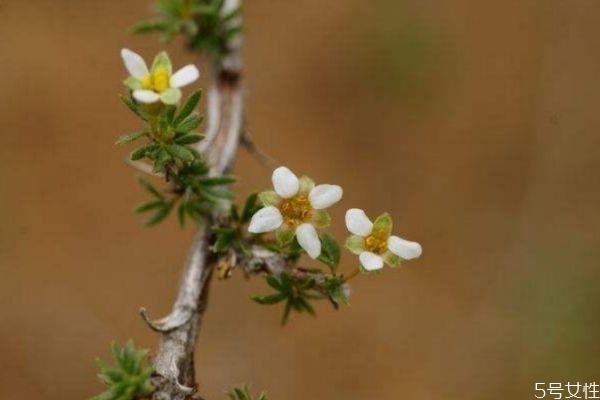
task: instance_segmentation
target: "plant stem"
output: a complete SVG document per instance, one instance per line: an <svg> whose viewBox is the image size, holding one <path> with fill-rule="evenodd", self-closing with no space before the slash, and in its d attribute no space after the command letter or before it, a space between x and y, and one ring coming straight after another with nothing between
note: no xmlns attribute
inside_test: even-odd
<svg viewBox="0 0 600 400"><path fill-rule="evenodd" d="M348 276L344 277L343 280L344 282L348 282L349 281L360 274L361 270L360 267L357 267L356 269L351 272Z"/></svg>

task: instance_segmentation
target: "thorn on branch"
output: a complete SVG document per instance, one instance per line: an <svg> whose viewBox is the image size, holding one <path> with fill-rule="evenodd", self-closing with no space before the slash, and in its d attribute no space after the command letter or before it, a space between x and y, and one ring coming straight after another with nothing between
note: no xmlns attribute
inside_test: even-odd
<svg viewBox="0 0 600 400"><path fill-rule="evenodd" d="M187 309L182 309L178 308L165 317L161 319L157 320L151 320L148 315L147 311L143 306L139 312L142 318L150 328L154 331L161 333L166 333L178 328L188 322L193 315L193 310Z"/></svg>

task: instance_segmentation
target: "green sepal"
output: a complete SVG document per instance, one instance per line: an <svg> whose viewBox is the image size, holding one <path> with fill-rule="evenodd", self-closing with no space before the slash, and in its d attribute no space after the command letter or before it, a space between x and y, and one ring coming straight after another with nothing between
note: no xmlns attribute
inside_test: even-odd
<svg viewBox="0 0 600 400"><path fill-rule="evenodd" d="M126 87L133 91L135 90L139 90L143 89L142 84L140 80L132 76L127 77L123 82Z"/></svg>
<svg viewBox="0 0 600 400"><path fill-rule="evenodd" d="M350 251L355 254L358 255L364 251L365 251L364 243L365 239L364 237L357 235L352 235L347 238L347 239L345 243L345 247Z"/></svg>
<svg viewBox="0 0 600 400"><path fill-rule="evenodd" d="M315 210L312 221L315 227L321 229L329 227L331 222L331 218L328 212L324 210Z"/></svg>
<svg viewBox="0 0 600 400"><path fill-rule="evenodd" d="M382 255L384 262L384 263L393 268L399 267L401 263L401 258L395 254L388 250Z"/></svg>
<svg viewBox="0 0 600 400"><path fill-rule="evenodd" d="M313 180L307 176L301 176L299 179L299 194L309 195L310 191L315 187L315 184Z"/></svg>
<svg viewBox="0 0 600 400"><path fill-rule="evenodd" d="M177 88L169 88L165 90L160 94L160 100L165 104L170 105L174 105L178 103L181 98L182 94L181 90Z"/></svg>
<svg viewBox="0 0 600 400"><path fill-rule="evenodd" d="M382 237L387 237L391 234L392 228L392 221L391 216L387 213L383 213L374 220L372 234Z"/></svg>
<svg viewBox="0 0 600 400"><path fill-rule="evenodd" d="M291 229L284 228L280 228L278 229L277 229L275 234L277 242L277 243L280 247L284 247L290 244L293 240L295 236L295 231Z"/></svg>
<svg viewBox="0 0 600 400"><path fill-rule="evenodd" d="M173 74L172 73L172 65L169 57L167 53L163 51L158 54L154 59L151 68L150 72L153 73L159 68L163 68L167 70L169 75Z"/></svg>
<svg viewBox="0 0 600 400"><path fill-rule="evenodd" d="M266 191L259 193L258 197L264 206L277 206L281 201L281 197L274 191Z"/></svg>

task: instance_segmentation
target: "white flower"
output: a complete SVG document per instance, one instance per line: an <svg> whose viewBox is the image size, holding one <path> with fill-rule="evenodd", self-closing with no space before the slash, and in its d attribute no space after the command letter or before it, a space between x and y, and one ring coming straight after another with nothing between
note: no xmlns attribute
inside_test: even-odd
<svg viewBox="0 0 600 400"><path fill-rule="evenodd" d="M274 170L272 177L274 190L261 193L259 197L265 207L256 212L250 222L248 229L250 233L262 233L272 231L277 231L277 238L280 243L285 244L291 242L295 236L299 244L312 259L319 257L321 250L321 244L316 228L323 228L329 225L330 217L324 209L329 207L339 201L342 197L343 192L341 186L325 184L316 186L310 178L303 176L299 179L291 170L283 166Z"/></svg>
<svg viewBox="0 0 600 400"><path fill-rule="evenodd" d="M347 228L353 235L348 238L346 242L346 246L349 250L358 255L361 265L365 270L370 271L381 269L385 263L393 267L399 266L400 259L408 260L419 257L422 252L422 248L419 243L406 240L399 237L391 235L392 225L391 217L387 213L383 214L376 218L375 222L371 222L363 210L354 208L347 210L345 218Z"/></svg>
<svg viewBox="0 0 600 400"><path fill-rule="evenodd" d="M172 66L168 55L164 52L159 53L155 58L149 70L143 58L136 53L128 49L122 49L121 54L124 64L130 75L124 82L133 92L133 97L139 102L148 104L156 102L160 100L165 104L174 105L181 99L181 93L180 88L189 84L198 79L199 75L198 69L193 65L187 65L176 72L172 74Z"/></svg>

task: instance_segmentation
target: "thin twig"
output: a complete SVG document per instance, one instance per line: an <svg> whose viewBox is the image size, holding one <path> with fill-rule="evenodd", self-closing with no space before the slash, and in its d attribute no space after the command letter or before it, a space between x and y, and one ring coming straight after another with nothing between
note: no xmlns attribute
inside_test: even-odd
<svg viewBox="0 0 600 400"><path fill-rule="evenodd" d="M241 145L260 163L264 166L269 169L274 169L278 167L280 163L261 149L254 141L249 131L245 130L241 137Z"/></svg>

